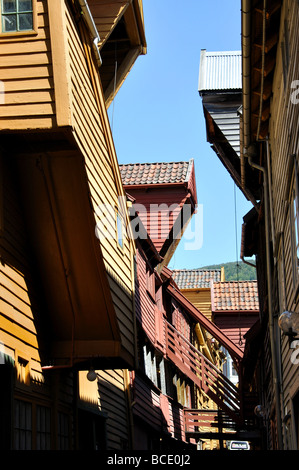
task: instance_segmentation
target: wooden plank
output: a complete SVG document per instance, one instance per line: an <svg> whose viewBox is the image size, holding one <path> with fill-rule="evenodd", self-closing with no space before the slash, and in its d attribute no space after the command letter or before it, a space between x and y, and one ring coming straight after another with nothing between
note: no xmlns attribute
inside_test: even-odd
<svg viewBox="0 0 299 470"><path fill-rule="evenodd" d="M11 68L1 68L1 62L0 64L0 75L2 80L5 81L4 86L6 88L6 80L27 79L46 78L51 77L52 73L52 67L50 64L46 65L39 64L34 66L30 65L29 67L22 66Z"/></svg>
<svg viewBox="0 0 299 470"><path fill-rule="evenodd" d="M19 67L20 65L25 66L42 65L51 64L51 56L48 52L40 53L30 53L32 52L26 54L2 55L0 65L0 74L2 68L11 67Z"/></svg>
<svg viewBox="0 0 299 470"><path fill-rule="evenodd" d="M15 105L6 107L5 106L1 107L1 117L5 118L10 117L23 117L33 116L33 117L45 115L49 116L50 115L54 114L55 109L53 103L46 103L42 106L38 103L36 104ZM1 123L1 128L3 129L3 125ZM36 119L38 123L39 121ZM0 123L2 120L1 118Z"/></svg>
<svg viewBox="0 0 299 470"><path fill-rule="evenodd" d="M4 105L24 105L38 103L52 103L54 100L54 91L49 91L39 90L37 91L20 91L18 94L14 93L6 92L4 96ZM12 108L13 111L16 108ZM46 114L50 114L47 111Z"/></svg>
<svg viewBox="0 0 299 470"><path fill-rule="evenodd" d="M67 53L66 24L66 19L65 4L60 0L48 0L48 8L49 22L51 37L52 62L54 82L55 98L56 116L57 126L61 127L70 126L72 122L71 115L71 103L70 98L71 94L70 85L70 71Z"/></svg>
<svg viewBox="0 0 299 470"><path fill-rule="evenodd" d="M14 91L20 92L36 90L48 90L53 88L53 83L47 72L46 78L18 79L20 80L7 80L5 83L5 93L16 92ZM48 68L47 71L48 73Z"/></svg>
<svg viewBox="0 0 299 470"><path fill-rule="evenodd" d="M4 54L3 52L0 54L1 62L4 55L16 55L16 51L19 54L28 54L28 50L32 53L39 53L50 52L51 48L50 39L45 39L41 40L39 39L28 41L30 40L24 40L19 42L17 47L15 41L5 44L5 48L3 48Z"/></svg>
<svg viewBox="0 0 299 470"><path fill-rule="evenodd" d="M13 118L5 119L0 118L0 129L3 130L11 130L9 131L17 130L40 129L52 129L56 122L53 116L50 115L48 116L38 118L34 117L33 118L27 117L21 119L17 118Z"/></svg>

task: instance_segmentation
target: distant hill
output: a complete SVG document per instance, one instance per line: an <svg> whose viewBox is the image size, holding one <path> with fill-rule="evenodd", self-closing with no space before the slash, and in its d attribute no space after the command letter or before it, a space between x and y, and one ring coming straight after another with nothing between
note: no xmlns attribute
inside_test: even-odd
<svg viewBox="0 0 299 470"><path fill-rule="evenodd" d="M225 278L226 281L243 280L256 280L256 270L254 267L250 266L243 262L239 260L238 267L236 262L229 262L221 264L216 265L204 266L203 269L219 269L224 266ZM254 261L253 262L254 265Z"/></svg>

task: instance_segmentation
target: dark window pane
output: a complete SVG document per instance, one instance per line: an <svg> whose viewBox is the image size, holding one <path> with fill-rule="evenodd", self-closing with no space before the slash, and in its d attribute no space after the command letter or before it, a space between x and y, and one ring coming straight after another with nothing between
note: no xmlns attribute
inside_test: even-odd
<svg viewBox="0 0 299 470"><path fill-rule="evenodd" d="M3 15L3 30L4 32L17 31L17 16L15 15Z"/></svg>
<svg viewBox="0 0 299 470"><path fill-rule="evenodd" d="M32 30L33 28L33 21L32 14L30 13L19 14L19 30L21 31L28 30Z"/></svg>
<svg viewBox="0 0 299 470"><path fill-rule="evenodd" d="M19 12L32 11L32 0L19 0L19 6L18 10Z"/></svg>
<svg viewBox="0 0 299 470"><path fill-rule="evenodd" d="M3 0L3 12L6 13L12 13L16 12L16 0Z"/></svg>

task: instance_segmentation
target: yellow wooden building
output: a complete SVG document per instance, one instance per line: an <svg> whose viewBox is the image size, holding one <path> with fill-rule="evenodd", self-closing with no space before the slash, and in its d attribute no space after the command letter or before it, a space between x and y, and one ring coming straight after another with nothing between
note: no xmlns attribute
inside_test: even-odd
<svg viewBox="0 0 299 470"><path fill-rule="evenodd" d="M41 449L126 448L130 440L130 431L127 423L113 427L113 421L126 412L127 369L134 368L136 361L136 337L134 303L134 244L126 229L128 222L127 207L107 113L107 108L138 56L147 52L141 1L63 0L5 1L1 1L0 63L1 96L0 111L0 360L1 388L0 421L1 447L5 449ZM99 390L96 382L87 382L86 373L91 367L100 370ZM119 403L120 410L112 409L112 402Z"/></svg>

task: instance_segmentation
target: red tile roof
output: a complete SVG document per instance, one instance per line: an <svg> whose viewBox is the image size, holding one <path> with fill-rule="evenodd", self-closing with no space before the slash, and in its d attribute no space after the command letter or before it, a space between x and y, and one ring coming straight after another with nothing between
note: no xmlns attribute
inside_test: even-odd
<svg viewBox="0 0 299 470"><path fill-rule="evenodd" d="M211 281L218 282L221 280L221 269L202 269L181 269L173 270L172 276L174 280L180 289L206 288L210 288Z"/></svg>
<svg viewBox="0 0 299 470"><path fill-rule="evenodd" d="M222 311L259 311L259 305L257 281L232 281L228 282L217 282L213 284L212 295L212 308L213 312Z"/></svg>
<svg viewBox="0 0 299 470"><path fill-rule="evenodd" d="M189 181L190 176L193 164L193 158L188 162L176 162L144 163L124 164L119 166L122 179L124 186L139 185L163 184L184 183Z"/></svg>

